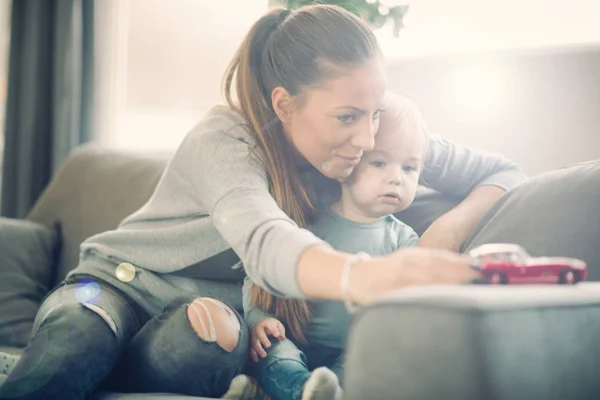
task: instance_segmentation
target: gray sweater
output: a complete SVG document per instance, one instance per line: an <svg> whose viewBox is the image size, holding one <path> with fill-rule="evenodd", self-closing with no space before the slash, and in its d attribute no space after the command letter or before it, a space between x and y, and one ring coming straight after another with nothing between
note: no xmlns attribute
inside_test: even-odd
<svg viewBox="0 0 600 400"><path fill-rule="evenodd" d="M93 236L82 243L80 265L69 275L86 274L103 279L121 289L152 314L160 313L168 303L179 296L206 295L198 283L205 279L242 281L245 271L252 280L277 296L304 298L296 279L296 266L301 253L309 246L326 243L308 230L299 228L277 205L269 193L267 173L258 155L250 151L253 141L242 117L231 109L217 106L192 129L168 164L153 194L146 204L121 222L117 229ZM495 185L509 190L526 178L517 166L505 158L468 149L440 138L432 138L423 171L423 183L432 188L453 195L465 195L478 185ZM325 199L334 196L338 186L312 169L304 172L304 178L314 193ZM123 283L115 277L116 264L129 261L136 268L136 276L131 282Z"/></svg>
<svg viewBox="0 0 600 400"><path fill-rule="evenodd" d="M363 252L373 256L388 254L401 248L413 246L418 242L418 236L412 228L390 215L372 223L362 223L349 220L333 212L327 207L322 207L316 221L310 228L311 232L328 243L337 250L352 254ZM311 300L310 304L312 312L310 323L303 331L309 343L340 349L345 347L346 337L351 321L351 316L347 311L343 303L325 300ZM250 328L272 315L266 314L252 304L251 299L251 293L252 281L246 277L243 287L243 300L244 316Z"/></svg>

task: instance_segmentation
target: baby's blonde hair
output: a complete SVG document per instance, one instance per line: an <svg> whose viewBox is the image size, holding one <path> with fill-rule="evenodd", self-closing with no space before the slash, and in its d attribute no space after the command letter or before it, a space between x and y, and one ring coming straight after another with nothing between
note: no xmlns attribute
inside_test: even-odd
<svg viewBox="0 0 600 400"><path fill-rule="evenodd" d="M380 128L398 130L420 136L424 142L423 155L423 161L424 161L428 146L429 138L429 131L423 116L415 102L403 96L391 92L387 92L384 99L383 110L381 115Z"/></svg>
<svg viewBox="0 0 600 400"><path fill-rule="evenodd" d="M426 122L416 103L408 98L391 92L386 92L384 100L383 111L381 115L381 123L389 129L398 129L404 131L413 133L422 136L426 143L428 142L429 132Z"/></svg>

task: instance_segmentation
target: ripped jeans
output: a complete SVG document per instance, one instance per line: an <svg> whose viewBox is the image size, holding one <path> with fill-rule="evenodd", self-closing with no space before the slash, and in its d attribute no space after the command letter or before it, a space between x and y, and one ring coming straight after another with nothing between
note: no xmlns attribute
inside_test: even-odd
<svg viewBox="0 0 600 400"><path fill-rule="evenodd" d="M220 306L239 324L239 339L232 351L227 351L217 343L215 330L207 305L193 303L192 311L206 315L208 321L200 327L208 341L202 339L191 324L187 314L188 305L185 299L172 305L160 316L151 318L118 290L105 283L83 285L80 276L63 283L46 298L37 315L30 343L0 389L0 399L44 399L81 400L89 398L97 389L115 392L170 393L194 396L220 397L226 390L232 378L244 370L248 349L248 332L242 317L234 310L217 301L207 298L202 299Z"/></svg>

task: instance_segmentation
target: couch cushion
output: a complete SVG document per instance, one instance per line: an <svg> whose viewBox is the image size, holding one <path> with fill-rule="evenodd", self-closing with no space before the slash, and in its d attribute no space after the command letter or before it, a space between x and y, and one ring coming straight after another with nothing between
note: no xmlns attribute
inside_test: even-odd
<svg viewBox="0 0 600 400"><path fill-rule="evenodd" d="M0 346L25 346L29 339L35 315L44 296L50 287L52 267L54 262L55 238L55 232L46 227L29 221L0 218Z"/></svg>
<svg viewBox="0 0 600 400"><path fill-rule="evenodd" d="M59 170L54 178L36 203L29 215L29 219L48 226L59 225L62 241L60 257L53 283L58 283L77 265L79 258L79 248L82 241L95 234L116 228L121 220L142 206L151 196L165 168L170 154L137 154L104 148L96 144L89 144L76 149Z"/></svg>
<svg viewBox="0 0 600 400"><path fill-rule="evenodd" d="M482 244L497 242L520 243L532 256L566 256L578 258L586 261L588 265L588 280L600 281L600 160L577 165L542 174L515 188L500 199L486 214L479 223L470 239L465 244L463 250L467 251Z"/></svg>
<svg viewBox="0 0 600 400"><path fill-rule="evenodd" d="M600 282L574 286L522 286L492 287L475 285L424 287L400 291L363 310L355 319L350 333L344 378L345 400L379 399L448 400L480 399L511 400L545 399L550 400L577 399L597 399L600 388Z"/></svg>

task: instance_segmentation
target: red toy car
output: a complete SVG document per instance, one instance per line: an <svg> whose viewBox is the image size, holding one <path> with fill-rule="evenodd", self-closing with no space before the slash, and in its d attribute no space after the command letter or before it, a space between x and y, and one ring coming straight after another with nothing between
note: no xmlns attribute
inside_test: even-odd
<svg viewBox="0 0 600 400"><path fill-rule="evenodd" d="M493 284L573 284L585 280L587 271L585 262L578 259L562 257L531 257L521 246L514 244L486 244L472 250L468 253L472 257L488 283Z"/></svg>

